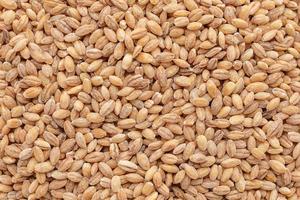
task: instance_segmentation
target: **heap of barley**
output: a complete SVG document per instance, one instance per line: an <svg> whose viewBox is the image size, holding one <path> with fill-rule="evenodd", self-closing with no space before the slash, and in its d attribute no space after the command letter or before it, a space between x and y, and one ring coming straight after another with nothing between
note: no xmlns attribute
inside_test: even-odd
<svg viewBox="0 0 300 200"><path fill-rule="evenodd" d="M0 0L0 199L103 200L262 200L300 200L300 3L296 0Z"/></svg>

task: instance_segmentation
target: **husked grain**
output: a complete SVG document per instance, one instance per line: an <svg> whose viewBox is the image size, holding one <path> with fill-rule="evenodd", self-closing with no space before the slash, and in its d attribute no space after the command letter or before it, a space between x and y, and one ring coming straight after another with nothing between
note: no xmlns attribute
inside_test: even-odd
<svg viewBox="0 0 300 200"><path fill-rule="evenodd" d="M0 199L5 199L124 200L130 199L145 200L300 200L300 8L299 0L171 0L167 1L147 0L0 0Z"/></svg>

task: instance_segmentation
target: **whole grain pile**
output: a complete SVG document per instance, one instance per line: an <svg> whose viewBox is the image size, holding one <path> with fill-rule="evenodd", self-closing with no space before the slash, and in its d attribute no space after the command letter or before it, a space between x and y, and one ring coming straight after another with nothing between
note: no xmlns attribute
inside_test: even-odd
<svg viewBox="0 0 300 200"><path fill-rule="evenodd" d="M295 0L85 0L0 0L0 199L122 200L130 199L141 200L264 200L300 200L300 3Z"/></svg>

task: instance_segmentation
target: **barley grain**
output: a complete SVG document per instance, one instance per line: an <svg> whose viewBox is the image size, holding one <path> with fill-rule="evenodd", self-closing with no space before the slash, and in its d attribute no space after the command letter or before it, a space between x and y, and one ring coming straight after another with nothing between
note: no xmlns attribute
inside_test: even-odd
<svg viewBox="0 0 300 200"><path fill-rule="evenodd" d="M269 0L257 1L180 0L176 1L141 0L77 1L32 1L0 0L0 194L0 199L114 199L118 200L135 199L139 200L188 199L252 199L299 199L300 113L299 44L299 4L296 0L274 1Z"/></svg>

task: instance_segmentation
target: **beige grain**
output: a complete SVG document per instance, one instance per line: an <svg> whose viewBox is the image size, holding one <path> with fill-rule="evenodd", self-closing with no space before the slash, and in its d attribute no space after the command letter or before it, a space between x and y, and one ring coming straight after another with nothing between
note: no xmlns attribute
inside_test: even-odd
<svg viewBox="0 0 300 200"><path fill-rule="evenodd" d="M183 199L196 200L255 200L295 200L300 198L300 173L299 168L300 146L300 49L299 2L295 0L267 0L257 1L181 0L177 1L141 0L74 1L52 0L34 1L0 0L0 199L36 199L95 200L101 199L124 200L130 199L143 200Z"/></svg>

